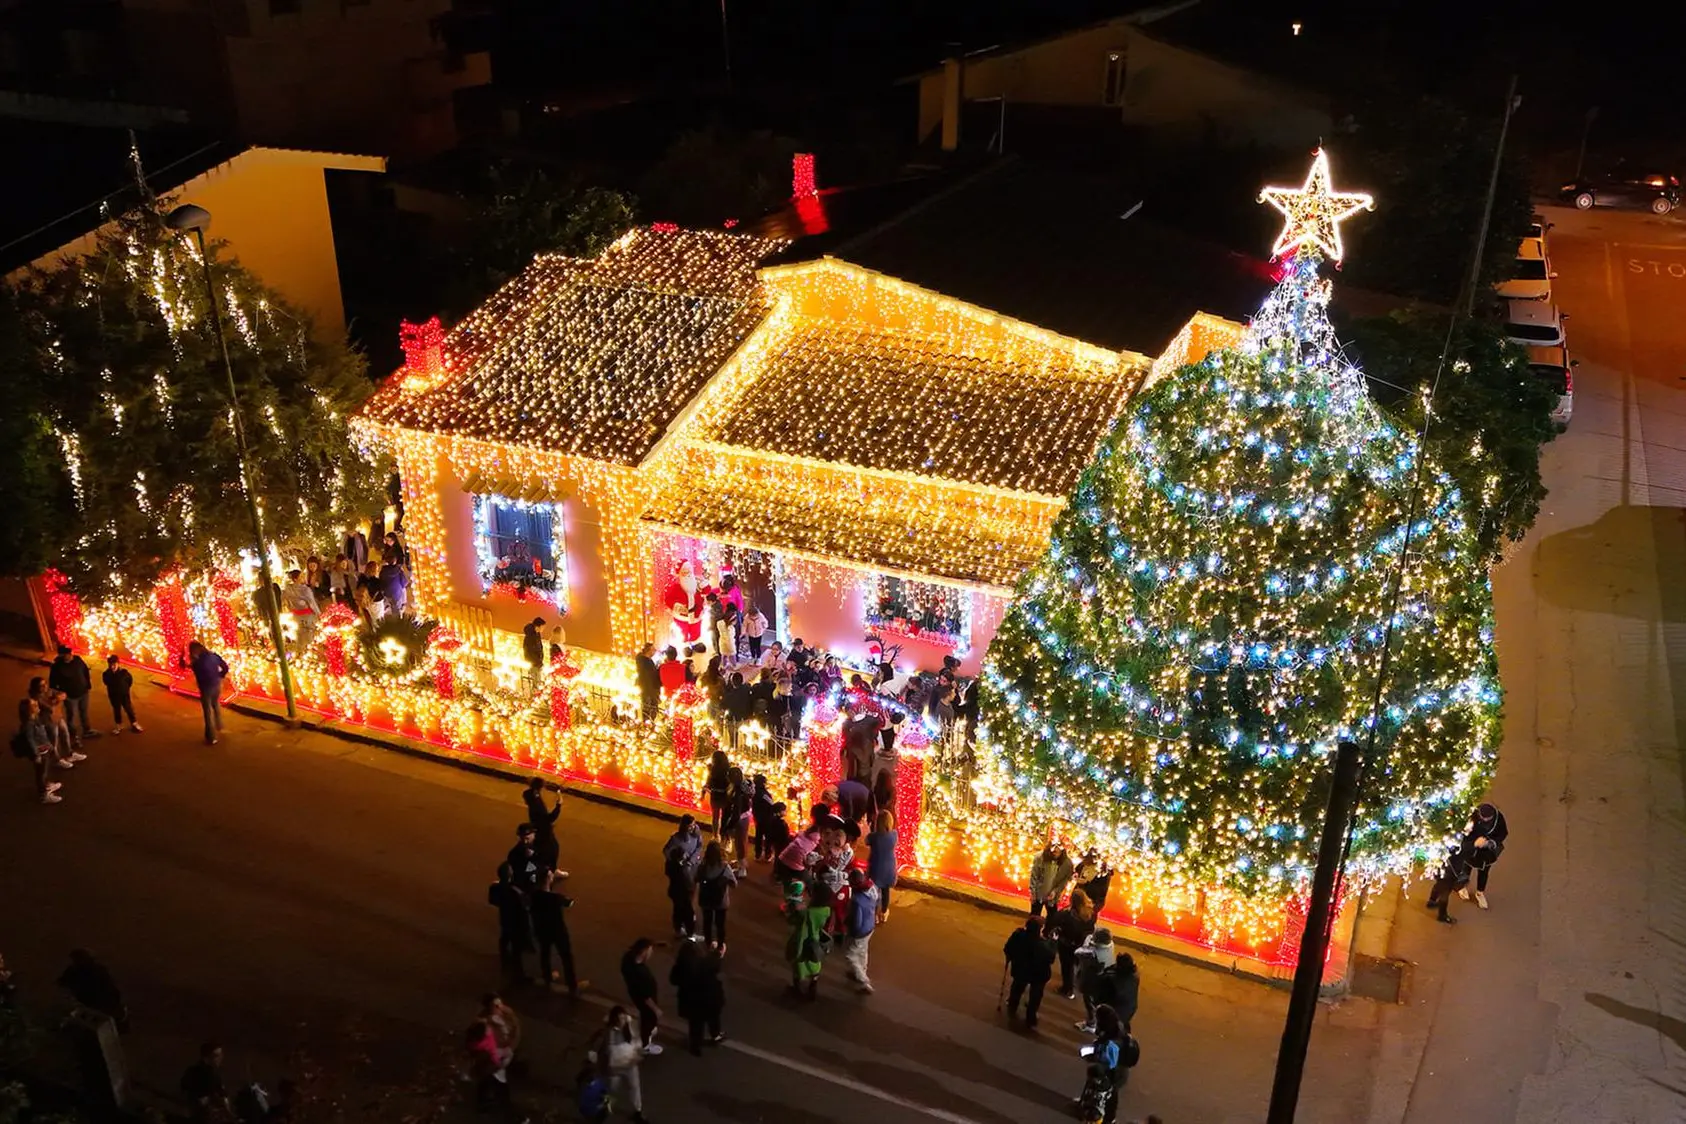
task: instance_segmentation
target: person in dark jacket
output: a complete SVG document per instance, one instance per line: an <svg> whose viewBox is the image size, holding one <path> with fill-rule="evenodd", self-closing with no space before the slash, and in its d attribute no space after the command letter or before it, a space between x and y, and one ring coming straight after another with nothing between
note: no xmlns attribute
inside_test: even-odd
<svg viewBox="0 0 1686 1124"><path fill-rule="evenodd" d="M114 716L113 734L121 734L125 716L130 728L133 732L142 732L143 728L137 721L132 701L133 676L127 669L121 666L120 657L114 653L108 656L106 669L101 676Z"/></svg>
<svg viewBox="0 0 1686 1124"><path fill-rule="evenodd" d="M636 674L641 703L641 717L644 722L653 721L656 717L659 709L662 686L660 674L654 659L655 645L646 643L640 650L636 658Z"/></svg>
<svg viewBox="0 0 1686 1124"><path fill-rule="evenodd" d="M204 722L204 737L206 745L215 744L221 731L221 717L220 698L223 682L229 672L228 664L219 656L197 641L189 643L189 662L200 697Z"/></svg>
<svg viewBox="0 0 1686 1124"><path fill-rule="evenodd" d="M739 746L739 730L752 714L752 701L750 689L741 673L733 671L728 678L722 693L721 707L731 747L735 752Z"/></svg>
<svg viewBox="0 0 1686 1124"><path fill-rule="evenodd" d="M119 988L109 970L87 950L79 948L71 951L69 965L58 978L57 983L69 993L77 1005L110 1017L121 1032L128 1032L128 1013Z"/></svg>
<svg viewBox="0 0 1686 1124"><path fill-rule="evenodd" d="M98 736L91 728L90 709L91 673L85 661L68 646L61 644L58 648L56 658L49 669L48 686L64 695L66 718L74 744L79 746L84 739Z"/></svg>
<svg viewBox="0 0 1686 1124"><path fill-rule="evenodd" d="M1077 998L1074 970L1077 952L1095 930L1096 914L1086 893L1080 888L1072 891L1066 907L1057 911L1050 917L1050 927L1055 940L1061 972L1061 995L1068 1000Z"/></svg>
<svg viewBox="0 0 1686 1124"><path fill-rule="evenodd" d="M725 1037L721 1029L721 1016L725 998L721 970L721 952L693 938L680 944L669 979L676 992L678 1012L688 1023L689 1048L692 1055L699 1056L705 1036L712 1043L720 1043Z"/></svg>
<svg viewBox="0 0 1686 1124"><path fill-rule="evenodd" d="M524 954L532 948L531 923L524 896L513 881L513 873L509 863L505 862L498 867L497 880L488 887L487 902L498 911L499 929L498 947L500 963L512 981L525 980Z"/></svg>
<svg viewBox="0 0 1686 1124"><path fill-rule="evenodd" d="M544 624L544 618L536 617L523 628L523 656L527 669L526 674L527 686L530 691L537 691L545 665L545 647L541 631Z"/></svg>
<svg viewBox="0 0 1686 1124"><path fill-rule="evenodd" d="M1508 835L1508 827L1504 815L1492 803L1483 803L1478 807L1465 828L1462 837L1462 844L1468 855L1476 878L1474 897L1479 907L1484 910L1489 908L1485 892L1487 887L1491 868L1501 854ZM1471 897L1467 884L1458 890L1459 896L1466 901Z"/></svg>
<svg viewBox="0 0 1686 1124"><path fill-rule="evenodd" d="M732 865L725 860L722 846L716 839L708 844L696 876L697 902L702 918L702 936L709 945L724 951L727 938L727 914L730 906L731 888L736 884L737 876Z"/></svg>
<svg viewBox="0 0 1686 1124"><path fill-rule="evenodd" d="M547 872L541 885L530 897L530 912L538 953L541 976L547 987L554 988L558 976L552 965L552 951L559 956L561 967L561 978L571 996L577 996L580 989L565 914L566 909L573 904L572 899L561 893L562 882L569 876L565 873L552 870Z"/></svg>
<svg viewBox="0 0 1686 1124"><path fill-rule="evenodd" d="M657 1002L658 996L656 978L647 964L657 943L647 938L639 938L630 947L621 959L621 974L630 999L638 1013L642 1046L646 1056L659 1055L664 1049L653 1041L658 1029L662 1012Z"/></svg>
<svg viewBox="0 0 1686 1124"><path fill-rule="evenodd" d="M1038 1022L1037 1013L1056 958L1055 947L1043 937L1043 919L1034 915L1027 918L1024 926L1010 935L1002 949L1012 982L1008 995L1007 1010L1009 1019L1016 1019L1021 998L1026 999L1025 1027L1034 1029Z"/></svg>
<svg viewBox="0 0 1686 1124"><path fill-rule="evenodd" d="M532 824L523 822L517 828L517 842L508 853L506 861L511 868L513 885L524 895L529 894L540 885L546 866L537 846L537 833Z"/></svg>
<svg viewBox="0 0 1686 1124"><path fill-rule="evenodd" d="M385 559L378 572L378 576L384 599L390 612L404 614L406 610L409 579L406 571L394 558Z"/></svg>
<svg viewBox="0 0 1686 1124"><path fill-rule="evenodd" d="M664 872L668 880L668 895L672 904L672 923L677 936L688 937L694 933L697 921L694 906L695 877L702 855L701 833L693 815L682 815L676 830L663 846Z"/></svg>
<svg viewBox="0 0 1686 1124"><path fill-rule="evenodd" d="M1084 854L1076 869L1074 876L1074 887L1083 890L1097 916L1103 912L1109 895L1114 872L1110 865L1095 848L1091 847Z"/></svg>
<svg viewBox="0 0 1686 1124"><path fill-rule="evenodd" d="M544 796L545 783L541 777L532 777L523 793L523 800L527 813L527 822L534 827L536 835L536 849L544 865L555 870L559 863L559 842L555 832L555 825L561 811L562 795L558 787L556 804L552 807L546 807Z"/></svg>

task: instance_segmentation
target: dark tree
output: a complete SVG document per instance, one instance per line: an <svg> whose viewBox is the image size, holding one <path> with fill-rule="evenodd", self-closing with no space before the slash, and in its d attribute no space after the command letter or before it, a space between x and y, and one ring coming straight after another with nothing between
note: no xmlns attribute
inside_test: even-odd
<svg viewBox="0 0 1686 1124"><path fill-rule="evenodd" d="M1540 448L1556 434L1550 416L1560 389L1531 372L1523 349L1507 340L1497 326L1484 321L1460 320L1436 396L1428 447L1457 484L1468 505L1482 558L1494 560L1508 542L1522 538L1533 523L1546 492L1539 471ZM1398 313L1391 316L1354 321L1345 328L1348 349L1371 380L1371 391L1401 423L1414 429L1422 423L1423 390L1432 384L1447 330L1444 315Z"/></svg>

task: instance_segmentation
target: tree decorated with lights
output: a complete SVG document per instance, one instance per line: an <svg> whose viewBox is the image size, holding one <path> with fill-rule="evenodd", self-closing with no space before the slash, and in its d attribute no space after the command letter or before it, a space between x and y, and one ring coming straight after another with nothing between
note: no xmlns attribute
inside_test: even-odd
<svg viewBox="0 0 1686 1124"><path fill-rule="evenodd" d="M79 595L96 598L142 589L170 571L205 572L226 567L253 541L220 346L211 325L205 275L195 247L166 228L158 202L150 199L113 220L86 254L25 278L0 296L0 352L13 356L3 379L15 439L0 449L1 475L17 486L7 505L22 525L38 529L23 541L0 540L0 572L30 574L49 564L64 572ZM384 506L388 460L361 449L349 431L349 418L371 389L363 358L342 341L316 339L308 319L232 260L217 260L218 244L211 244L215 283L250 450L248 466L269 537L290 558L329 544L346 521Z"/></svg>
<svg viewBox="0 0 1686 1124"><path fill-rule="evenodd" d="M1371 200L1330 190L1327 157L1319 151L1304 188L1268 188L1261 196L1287 218L1273 253L1286 256L1284 274L1238 345L1173 372L1136 400L1106 439L1056 523L1048 555L1023 578L983 670L989 752L1026 805L1111 849L1136 853L1170 879L1263 898L1294 893L1313 866L1335 743L1347 737L1366 745L1384 644L1392 649L1348 872L1363 875L1404 868L1413 853L1460 823L1492 772L1499 722L1489 584L1454 484L1435 464L1419 465L1419 442L1379 414L1326 318L1331 285L1318 274L1322 260L1342 257L1338 223Z"/></svg>

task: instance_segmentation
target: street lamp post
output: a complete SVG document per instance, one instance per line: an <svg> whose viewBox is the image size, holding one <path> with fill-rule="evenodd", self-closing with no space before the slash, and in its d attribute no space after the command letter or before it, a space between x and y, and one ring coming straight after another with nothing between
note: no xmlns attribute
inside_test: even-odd
<svg viewBox="0 0 1686 1124"><path fill-rule="evenodd" d="M170 229L179 233L191 232L196 242L203 270L211 321L217 338L227 379L232 426L236 441L242 488L246 498L259 566L261 589L259 601L265 610L275 651L289 722L297 722L297 712L292 679L280 623L264 530L249 466L249 455L236 383L222 323L204 233L211 221L210 212L196 205L185 204L170 211L165 221Z"/></svg>

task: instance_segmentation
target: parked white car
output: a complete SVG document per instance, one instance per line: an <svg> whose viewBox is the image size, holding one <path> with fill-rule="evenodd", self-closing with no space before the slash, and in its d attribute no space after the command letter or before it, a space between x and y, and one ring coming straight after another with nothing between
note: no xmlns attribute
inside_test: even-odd
<svg viewBox="0 0 1686 1124"><path fill-rule="evenodd" d="M1545 242L1542 237L1529 237L1521 240L1517 251L1514 277L1494 287L1499 296L1513 300L1550 300L1553 280L1557 276L1550 268Z"/></svg>
<svg viewBox="0 0 1686 1124"><path fill-rule="evenodd" d="M1558 403L1551 413L1552 421L1560 428L1567 428L1572 415L1573 405L1573 368L1578 366L1578 360L1571 359L1565 344L1560 343L1553 346L1530 346L1526 349L1531 372L1534 377L1548 381L1559 393Z"/></svg>
<svg viewBox="0 0 1686 1124"><path fill-rule="evenodd" d="M1567 319L1553 302L1546 300L1512 300L1506 301L1506 321L1504 326L1506 337L1524 346L1551 346L1566 345L1564 323Z"/></svg>

